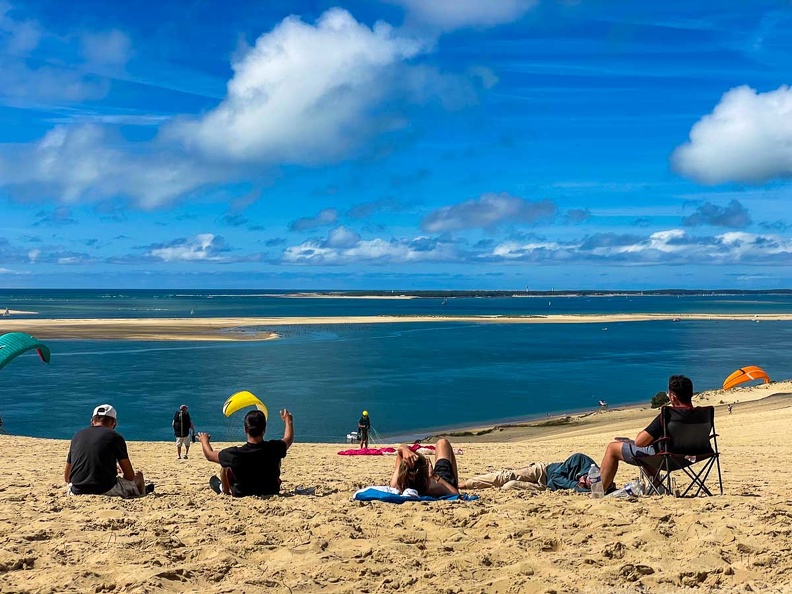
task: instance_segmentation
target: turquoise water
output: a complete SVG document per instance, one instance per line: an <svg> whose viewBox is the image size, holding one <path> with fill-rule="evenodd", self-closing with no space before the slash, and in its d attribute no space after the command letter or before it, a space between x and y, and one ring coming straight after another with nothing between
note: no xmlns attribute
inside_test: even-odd
<svg viewBox="0 0 792 594"><path fill-rule="evenodd" d="M668 374L689 374L698 390L718 387L726 375L743 364L763 366L772 377L789 378L792 322L712 321L659 321L642 323L502 325L458 323L387 324L283 327L281 340L247 343L51 340L52 364L44 365L33 355L21 357L0 372L0 410L7 432L65 439L86 424L93 406L107 401L119 408L119 430L130 440L171 439L170 420L179 404L188 403L196 426L222 439L239 439L241 419L223 417L220 408L227 395L244 388L261 396L273 413L269 435L279 436L283 425L273 412L285 406L294 412L297 437L303 441L340 441L355 426L361 410L369 410L375 430L386 436L422 435L438 428L460 427L593 408L601 398L613 405L647 400L665 387ZM792 298L767 296L744 298L685 297L571 298L545 299L521 298L451 299L443 306L440 299L390 300L297 299L204 293L179 296L172 293L0 292L0 307L38 311L46 317L139 317L204 315L273 316L464 313L491 314L541 314L546 307L577 313L668 312L724 312L759 313L792 311Z"/></svg>

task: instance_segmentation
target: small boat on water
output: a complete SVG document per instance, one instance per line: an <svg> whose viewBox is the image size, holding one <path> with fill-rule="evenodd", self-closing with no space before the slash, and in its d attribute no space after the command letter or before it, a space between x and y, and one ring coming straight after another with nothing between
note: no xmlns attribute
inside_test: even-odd
<svg viewBox="0 0 792 594"><path fill-rule="evenodd" d="M600 407L607 407L607 402L603 400L599 400L598 403Z"/></svg>

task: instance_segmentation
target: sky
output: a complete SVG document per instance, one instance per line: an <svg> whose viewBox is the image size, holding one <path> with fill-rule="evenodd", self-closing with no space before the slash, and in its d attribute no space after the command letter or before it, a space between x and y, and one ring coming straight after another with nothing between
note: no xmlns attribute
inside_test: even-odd
<svg viewBox="0 0 792 594"><path fill-rule="evenodd" d="M218 1L110 3L0 0L0 288L484 289L533 290L693 288L789 288L792 279L792 39L792 3L788 1L716 1L470 0Z"/></svg>

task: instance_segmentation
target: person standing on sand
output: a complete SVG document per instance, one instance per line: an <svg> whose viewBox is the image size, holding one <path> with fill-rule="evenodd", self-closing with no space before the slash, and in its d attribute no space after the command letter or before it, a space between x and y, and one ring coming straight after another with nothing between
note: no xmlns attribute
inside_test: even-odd
<svg viewBox="0 0 792 594"><path fill-rule="evenodd" d="M364 410L358 424L358 435L360 448L364 449L369 447L369 437L371 426L371 422L368 413L368 411Z"/></svg>
<svg viewBox="0 0 792 594"><path fill-rule="evenodd" d="M633 440L618 438L608 445L601 466L602 483L606 493L610 490L615 488L613 481L617 472L619 462L623 461L632 465L636 465L635 459L642 456L653 455L657 452L653 446L654 442L663 436L661 413ZM693 394L693 384L690 379L682 375L671 375L669 380L667 393L672 407L684 410L693 410L692 398Z"/></svg>
<svg viewBox="0 0 792 594"><path fill-rule="evenodd" d="M263 437L266 430L267 420L263 412L256 409L247 413L244 420L244 427L248 442L242 446L225 448L219 452L212 449L210 442L211 435L202 432L197 435L207 460L220 464L222 468L219 483L216 476L209 483L217 492L238 497L254 495L269 495L278 494L280 490L280 466L294 440L292 413L285 409L280 411L280 416L285 425L283 439L264 441Z"/></svg>
<svg viewBox="0 0 792 594"><path fill-rule="evenodd" d="M117 413L115 408L107 403L94 408L90 426L80 431L72 438L64 472L64 479L68 486L68 492L74 495L97 494L127 498L144 495L153 489L153 484L146 488L143 472L135 472L129 459L125 440L115 429L117 425ZM117 476L117 467L124 473L122 477Z"/></svg>
<svg viewBox="0 0 792 594"><path fill-rule="evenodd" d="M412 451L407 445L400 445L397 450L394 470L390 482L390 486L402 492L407 489L415 489L419 495L426 495L437 497L459 494L457 465L452 446L447 439L441 438L435 444L435 462L434 466L424 455Z"/></svg>
<svg viewBox="0 0 792 594"><path fill-rule="evenodd" d="M191 420L187 405L182 404L179 409L174 415L172 425L176 438L177 456L178 460L182 458L181 453L182 445L185 449L184 459L188 459L188 454L190 446L190 432L194 430L194 426Z"/></svg>

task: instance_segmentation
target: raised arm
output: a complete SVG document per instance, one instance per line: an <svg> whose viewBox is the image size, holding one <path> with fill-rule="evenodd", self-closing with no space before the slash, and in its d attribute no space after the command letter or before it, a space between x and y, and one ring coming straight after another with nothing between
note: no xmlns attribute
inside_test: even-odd
<svg viewBox="0 0 792 594"><path fill-rule="evenodd" d="M210 434L203 432L196 434L201 444L203 454L208 461L220 464L219 457L219 452L214 451L210 443Z"/></svg>
<svg viewBox="0 0 792 594"><path fill-rule="evenodd" d="M293 421L293 416L288 410L284 409L280 411L280 415L285 425L284 434L282 440L286 445L287 450L292 444L294 440Z"/></svg>
<svg viewBox="0 0 792 594"><path fill-rule="evenodd" d="M418 457L416 453L409 449L409 447L405 445L400 445L397 449L394 468L390 481L390 486L394 488L401 488L398 481L400 466L403 461L407 463L410 468Z"/></svg>

